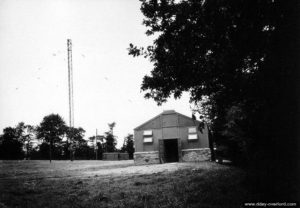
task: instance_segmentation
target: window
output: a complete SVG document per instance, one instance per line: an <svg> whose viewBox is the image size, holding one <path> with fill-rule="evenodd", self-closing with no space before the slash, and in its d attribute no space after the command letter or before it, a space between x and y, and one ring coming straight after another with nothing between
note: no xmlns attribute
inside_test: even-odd
<svg viewBox="0 0 300 208"><path fill-rule="evenodd" d="M196 131L196 127L192 127L188 129L189 133L190 134L198 132Z"/></svg>
<svg viewBox="0 0 300 208"><path fill-rule="evenodd" d="M152 136L152 130L148 130L144 131L143 135L146 136Z"/></svg>
<svg viewBox="0 0 300 208"><path fill-rule="evenodd" d="M143 132L144 143L152 143L153 141L153 135L152 130L147 130Z"/></svg>
<svg viewBox="0 0 300 208"><path fill-rule="evenodd" d="M197 130L196 127L192 127L188 128L188 140L197 140L198 138L197 134Z"/></svg>
<svg viewBox="0 0 300 208"><path fill-rule="evenodd" d="M188 137L189 140L193 140L197 139L197 134L189 134Z"/></svg>
<svg viewBox="0 0 300 208"><path fill-rule="evenodd" d="M153 138L151 137L144 137L144 143L152 143L153 142Z"/></svg>

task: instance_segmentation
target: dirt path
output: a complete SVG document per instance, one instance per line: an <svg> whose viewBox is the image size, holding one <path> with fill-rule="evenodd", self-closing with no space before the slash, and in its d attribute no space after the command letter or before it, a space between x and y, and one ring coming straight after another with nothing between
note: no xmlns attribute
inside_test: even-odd
<svg viewBox="0 0 300 208"><path fill-rule="evenodd" d="M86 171L82 172L87 176L92 175L103 176L107 175L114 176L118 176L139 175L145 175L157 173L164 173L173 172L178 170L189 169L195 170L201 167L202 169L206 169L211 168L211 164L208 165L205 161L201 163L171 163L159 164L151 165L135 166L135 165L127 167L123 167L121 168L117 167L110 169L106 169L91 171Z"/></svg>
<svg viewBox="0 0 300 208"><path fill-rule="evenodd" d="M197 163L170 163L151 165L135 166L133 160L128 160L124 161L72 161L74 162L66 161L53 161L50 165L49 161L19 161L16 166L16 161L0 161L0 180L11 179L15 178L28 180L45 179L77 178L102 177L111 177L137 175L144 175L156 173L166 173L184 169L211 168L211 164L205 162Z"/></svg>

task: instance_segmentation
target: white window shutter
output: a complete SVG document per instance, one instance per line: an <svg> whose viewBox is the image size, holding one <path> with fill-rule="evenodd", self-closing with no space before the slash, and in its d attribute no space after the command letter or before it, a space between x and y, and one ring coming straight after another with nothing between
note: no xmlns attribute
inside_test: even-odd
<svg viewBox="0 0 300 208"><path fill-rule="evenodd" d="M196 127L190 127L189 129L188 127L188 131L189 135L191 133L196 133L197 132Z"/></svg>
<svg viewBox="0 0 300 208"><path fill-rule="evenodd" d="M147 130L143 132L143 135L146 136L152 136L152 130Z"/></svg>
<svg viewBox="0 0 300 208"><path fill-rule="evenodd" d="M189 140L196 140L197 138L197 134L189 134L188 137Z"/></svg>

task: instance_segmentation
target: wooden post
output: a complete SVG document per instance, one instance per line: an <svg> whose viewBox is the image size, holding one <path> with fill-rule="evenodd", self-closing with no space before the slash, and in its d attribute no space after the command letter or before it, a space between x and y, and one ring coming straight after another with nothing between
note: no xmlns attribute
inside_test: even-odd
<svg viewBox="0 0 300 208"><path fill-rule="evenodd" d="M159 155L160 163L164 163L165 162L164 153L165 155L164 150L164 140L162 139L157 140L159 141Z"/></svg>
<svg viewBox="0 0 300 208"><path fill-rule="evenodd" d="M96 160L98 160L98 152L97 139L97 128L96 130L95 143L96 156Z"/></svg>
<svg viewBox="0 0 300 208"><path fill-rule="evenodd" d="M182 160L181 146L181 139L179 138L177 139L178 147L178 162L181 162Z"/></svg>

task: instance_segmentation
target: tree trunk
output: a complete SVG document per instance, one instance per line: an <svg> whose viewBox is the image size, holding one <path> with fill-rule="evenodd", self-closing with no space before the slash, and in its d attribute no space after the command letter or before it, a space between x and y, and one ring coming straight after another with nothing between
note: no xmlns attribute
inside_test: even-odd
<svg viewBox="0 0 300 208"><path fill-rule="evenodd" d="M67 155L68 155L66 159L67 159L69 155L70 161L72 161L71 151L70 148L70 144L69 140L70 140L68 136L67 139Z"/></svg>
<svg viewBox="0 0 300 208"><path fill-rule="evenodd" d="M28 156L29 148L29 141L26 145L26 160L28 160Z"/></svg>
<svg viewBox="0 0 300 208"><path fill-rule="evenodd" d="M209 127L208 126L207 124L208 129L208 133L209 147L211 151L211 161L215 161L216 160L214 148L214 140L213 135Z"/></svg>
<svg viewBox="0 0 300 208"><path fill-rule="evenodd" d="M73 161L74 160L74 156L73 143L71 143L70 146L70 160Z"/></svg>
<svg viewBox="0 0 300 208"><path fill-rule="evenodd" d="M52 158L52 141L50 141L49 155L50 162L51 164Z"/></svg>

